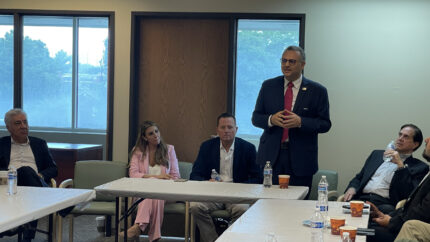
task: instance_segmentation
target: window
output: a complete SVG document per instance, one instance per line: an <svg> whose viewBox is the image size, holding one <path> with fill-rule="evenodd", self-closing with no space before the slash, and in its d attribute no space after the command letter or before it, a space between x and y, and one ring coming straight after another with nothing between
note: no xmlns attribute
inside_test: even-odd
<svg viewBox="0 0 430 242"><path fill-rule="evenodd" d="M247 20L238 20L237 34L236 65L236 77L235 115L237 120L238 130L238 136L248 139L258 139L262 132L262 129L253 126L251 120L252 114L259 91L264 80L278 76L282 74L279 60L284 49L290 45L299 45L300 35L300 20Z"/></svg>
<svg viewBox="0 0 430 242"><path fill-rule="evenodd" d="M13 15L0 15L0 125L3 126L4 124L3 116L7 111L13 107L13 82L14 80L13 75L14 71L13 52L14 52L13 45L14 41L13 32Z"/></svg>
<svg viewBox="0 0 430 242"><path fill-rule="evenodd" d="M74 17L40 16L23 16L23 65L22 69L23 85L23 107L26 111L33 128L45 128L83 130L89 129L94 130L106 130L107 114L107 77L108 17Z"/></svg>

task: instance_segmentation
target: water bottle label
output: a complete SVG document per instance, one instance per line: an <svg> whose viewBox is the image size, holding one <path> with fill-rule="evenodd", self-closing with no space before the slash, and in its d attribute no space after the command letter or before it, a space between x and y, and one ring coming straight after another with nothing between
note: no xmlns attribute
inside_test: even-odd
<svg viewBox="0 0 430 242"><path fill-rule="evenodd" d="M265 169L264 171L264 175L271 175L272 174L272 170L270 169Z"/></svg>
<svg viewBox="0 0 430 242"><path fill-rule="evenodd" d="M319 208L320 212L327 212L328 210L328 205L320 205Z"/></svg>
<svg viewBox="0 0 430 242"><path fill-rule="evenodd" d="M318 186L318 191L325 191L323 192L327 191L327 187L325 186Z"/></svg>
<svg viewBox="0 0 430 242"><path fill-rule="evenodd" d="M312 222L311 224L312 228L323 228L324 227L324 223L321 221L317 221L319 222Z"/></svg>

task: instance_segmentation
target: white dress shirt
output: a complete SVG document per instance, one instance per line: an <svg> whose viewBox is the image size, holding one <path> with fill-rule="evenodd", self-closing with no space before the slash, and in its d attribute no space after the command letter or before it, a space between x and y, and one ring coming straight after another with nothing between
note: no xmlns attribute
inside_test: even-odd
<svg viewBox="0 0 430 242"><path fill-rule="evenodd" d="M10 158L9 169L12 165L15 169L19 169L20 167L27 166L31 167L38 174L38 170L33 153L30 146L30 142L28 138L26 143L20 144L15 142L11 136L11 149Z"/></svg>
<svg viewBox="0 0 430 242"><path fill-rule="evenodd" d="M374 174L366 185L363 190L363 193L373 193L381 196L385 198L389 198L389 190L392 178L393 178L394 174L394 173L398 168L397 164L394 163L390 161L384 161L378 168ZM404 162L411 154L407 154L409 155L400 155L401 160Z"/></svg>
<svg viewBox="0 0 430 242"><path fill-rule="evenodd" d="M221 141L220 142L220 177L223 182L232 182L233 180L233 160L234 148L235 140L233 140L233 142L228 151L224 148Z"/></svg>
<svg viewBox="0 0 430 242"><path fill-rule="evenodd" d="M299 90L300 87L302 82L302 75L299 75L301 76L297 79L293 81L292 80L293 85L292 89L293 93L293 98L292 102L291 111L295 108L294 107ZM284 76L284 95L285 97L285 93L288 87L288 82L289 82ZM271 120L272 115L270 115L268 121L268 126L270 127L274 126L273 125L270 120Z"/></svg>

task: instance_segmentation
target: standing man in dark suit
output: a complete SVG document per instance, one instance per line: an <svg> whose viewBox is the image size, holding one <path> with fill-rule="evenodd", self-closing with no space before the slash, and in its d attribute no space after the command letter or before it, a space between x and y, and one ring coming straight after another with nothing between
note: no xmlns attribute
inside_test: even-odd
<svg viewBox="0 0 430 242"><path fill-rule="evenodd" d="M4 120L10 135L0 138L0 170L7 170L11 167L17 168L18 186L33 186L40 187L47 186L51 178L57 177L57 168L48 149L47 144L44 140L34 137L28 136L28 132L29 128L26 113L20 109L12 109L5 114ZM29 223L29 224L24 231L23 241L30 241L34 238L37 225L37 220Z"/></svg>
<svg viewBox="0 0 430 242"><path fill-rule="evenodd" d="M368 236L366 241L385 242L389 242L394 241L402 226L406 221L413 220L418 220L426 223L430 223L430 171L420 183L416 189L411 193L403 207L396 210L389 214L385 214L378 210L378 209L375 205L371 203L371 209L372 211L371 216L374 223L368 227L375 229L375 236ZM430 137L425 139L426 147L423 153L423 157L430 162Z"/></svg>
<svg viewBox="0 0 430 242"><path fill-rule="evenodd" d="M211 180L211 172L213 168L220 174L221 182L246 183L258 183L259 173L259 169L255 161L256 157L256 150L254 145L242 139L235 136L237 129L235 117L227 113L222 113L217 120L217 131L218 137L210 139L202 143L196 160L194 163L192 171L190 175L190 180L201 180L199 181ZM193 215L202 237L203 242L212 242L216 240L218 236L210 214L213 210L225 209L229 210L231 214L233 222L243 214L250 205L244 204L225 204L214 202L192 202L190 206L190 211Z"/></svg>
<svg viewBox="0 0 430 242"><path fill-rule="evenodd" d="M290 185L308 186L310 188L312 184L312 176L318 171L318 134L328 132L331 127L331 123L329 115L329 102L326 88L320 84L303 77L302 72L306 63L305 53L301 47L295 46L289 46L284 50L281 60L281 69L284 75L264 81L258 96L252 117L252 121L255 126L264 129L260 142L257 157L257 161L262 169L266 161L270 161L273 168L273 184L278 184L278 174L290 174Z"/></svg>
<svg viewBox="0 0 430 242"><path fill-rule="evenodd" d="M351 181L347 187L344 196L344 201L349 201L352 199L356 199L365 201L369 201L376 205L381 212L388 213L393 211L397 203L402 200L407 198L413 190L420 182L429 170L429 166L420 160L413 157L412 153L419 148L423 140L423 136L421 130L416 126L412 124L405 124L399 130L398 137L395 141L395 150L374 150L367 159L363 168ZM385 161L383 157L392 159Z"/></svg>

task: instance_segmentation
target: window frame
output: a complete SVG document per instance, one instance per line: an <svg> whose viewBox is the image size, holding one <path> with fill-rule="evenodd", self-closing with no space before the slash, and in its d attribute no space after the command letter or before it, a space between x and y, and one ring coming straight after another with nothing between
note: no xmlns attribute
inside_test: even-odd
<svg viewBox="0 0 430 242"><path fill-rule="evenodd" d="M114 68L115 24L115 13L112 11L71 11L63 10L59 11L53 10L32 10L10 9L0 9L0 15L12 15L14 20L13 26L14 32L14 63L13 98L13 108L23 108L23 78L22 74L23 68L23 56L22 58L23 48L22 44L23 38L23 16L30 16L75 17L104 17L108 18L108 62L107 85L107 119L106 130L101 130L77 128L56 128L36 127L31 129L36 131L70 133L91 134L106 134L106 157L108 160L112 159L112 150L113 140L112 136L113 132L113 112L114 82ZM5 128L4 124L0 124L0 128ZM74 112L78 111L74 108Z"/></svg>

